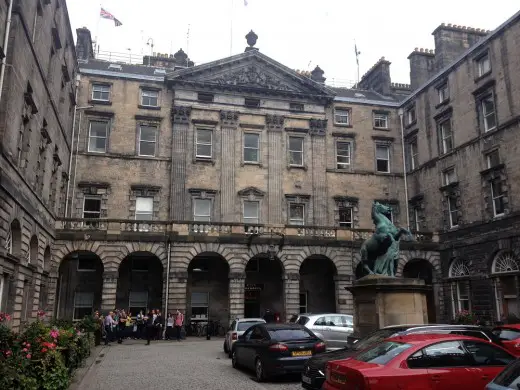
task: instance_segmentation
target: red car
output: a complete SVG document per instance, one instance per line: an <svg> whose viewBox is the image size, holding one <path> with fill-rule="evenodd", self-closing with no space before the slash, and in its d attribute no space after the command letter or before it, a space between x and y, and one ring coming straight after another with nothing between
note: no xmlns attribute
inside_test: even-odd
<svg viewBox="0 0 520 390"><path fill-rule="evenodd" d="M347 359L328 362L326 368L326 381L322 389L329 390L469 390L484 390L486 385L509 363L516 358L507 351L496 345L478 338L459 335L411 334L390 338Z"/></svg>
<svg viewBox="0 0 520 390"><path fill-rule="evenodd" d="M509 324L496 327L493 329L493 333L498 337L506 349L516 356L520 356L520 324Z"/></svg>

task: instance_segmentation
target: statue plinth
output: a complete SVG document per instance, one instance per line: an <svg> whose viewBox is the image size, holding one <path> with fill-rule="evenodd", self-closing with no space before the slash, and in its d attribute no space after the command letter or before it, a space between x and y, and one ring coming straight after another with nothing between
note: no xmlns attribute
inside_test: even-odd
<svg viewBox="0 0 520 390"><path fill-rule="evenodd" d="M426 286L423 280L407 278L400 278L378 275L368 275L354 282L353 286L345 288L353 294L354 304L354 332L362 337L385 326L403 324L425 324L428 320L426 294L430 287Z"/></svg>

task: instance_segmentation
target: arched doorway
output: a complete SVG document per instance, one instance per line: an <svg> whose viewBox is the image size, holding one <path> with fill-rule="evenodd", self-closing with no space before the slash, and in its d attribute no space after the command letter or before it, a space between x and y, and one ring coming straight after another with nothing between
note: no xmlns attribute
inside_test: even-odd
<svg viewBox="0 0 520 390"><path fill-rule="evenodd" d="M38 261L39 247L38 238L35 234L31 237L30 244L30 250L29 254L28 263L31 263L38 267Z"/></svg>
<svg viewBox="0 0 520 390"><path fill-rule="evenodd" d="M510 251L501 251L494 256L491 268L491 273L494 290L497 321L509 323L518 323L520 316L520 304L518 287L520 272L520 263L517 255Z"/></svg>
<svg viewBox="0 0 520 390"><path fill-rule="evenodd" d="M246 266L245 294L244 299L244 314L246 318L257 317L262 317L268 309L275 313L279 313L281 317L284 312L284 287L283 278L284 272L282 263L278 258L270 259L268 254L258 254L250 259Z"/></svg>
<svg viewBox="0 0 520 390"><path fill-rule="evenodd" d="M77 251L69 254L62 261L59 268L58 275L56 317L61 319L76 320L82 320L85 316L93 314L95 310L99 309L101 305L103 265L101 260L95 253L88 251Z"/></svg>
<svg viewBox="0 0 520 390"><path fill-rule="evenodd" d="M436 309L434 288L433 281L433 267L431 263L424 259L412 259L406 263L403 269L403 277L406 278L419 279L424 281L426 286L429 287L426 294L428 317L428 323L436 323Z"/></svg>
<svg viewBox="0 0 520 390"><path fill-rule="evenodd" d="M229 266L226 260L220 254L213 252L204 252L194 257L191 261L188 267L187 302L187 317L192 323L212 321L219 321L226 328L229 320Z"/></svg>
<svg viewBox="0 0 520 390"><path fill-rule="evenodd" d="M300 266L300 313L317 312L322 312L336 313L336 291L334 278L338 274L334 264L329 258L319 255L314 255L305 259Z"/></svg>
<svg viewBox="0 0 520 390"><path fill-rule="evenodd" d="M133 252L124 258L119 267L119 273L116 294L116 308L125 310L134 316L142 310L145 314L148 310L155 309L162 309L163 281L163 266L159 258L155 255L149 252Z"/></svg>

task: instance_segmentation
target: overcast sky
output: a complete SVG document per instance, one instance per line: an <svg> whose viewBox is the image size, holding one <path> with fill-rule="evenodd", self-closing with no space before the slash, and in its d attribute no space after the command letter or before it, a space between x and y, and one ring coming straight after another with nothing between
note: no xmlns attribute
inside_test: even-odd
<svg viewBox="0 0 520 390"><path fill-rule="evenodd" d="M337 84L357 80L354 42L361 53L359 59L361 77L382 55L391 62L392 82L409 83L409 67L407 57L415 47L434 48L432 32L441 22L493 30L519 10L518 0L471 1L455 0L437 0L433 2L424 2L417 0L367 0L363 1L329 0L124 0L67 0L73 30L83 26L91 29L93 40L97 35L100 50L122 53L126 59L131 54L134 59L150 52L150 46L145 45L149 38L153 40L155 52L174 53L181 47L197 65L243 52L246 46L245 36L252 28L259 37L256 46L265 54L293 69L312 70L317 64L323 69L329 81L335 80ZM124 24L117 28L111 20L98 19L101 5ZM189 27L189 48L187 37Z"/></svg>

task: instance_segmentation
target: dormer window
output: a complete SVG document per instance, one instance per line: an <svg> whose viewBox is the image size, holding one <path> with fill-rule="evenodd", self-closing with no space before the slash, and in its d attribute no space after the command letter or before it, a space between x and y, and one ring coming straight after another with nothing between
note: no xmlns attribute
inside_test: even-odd
<svg viewBox="0 0 520 390"><path fill-rule="evenodd" d="M108 69L108 70L117 71L122 71L122 66L119 64L109 64Z"/></svg>

